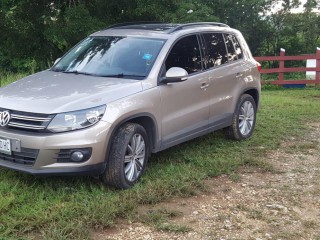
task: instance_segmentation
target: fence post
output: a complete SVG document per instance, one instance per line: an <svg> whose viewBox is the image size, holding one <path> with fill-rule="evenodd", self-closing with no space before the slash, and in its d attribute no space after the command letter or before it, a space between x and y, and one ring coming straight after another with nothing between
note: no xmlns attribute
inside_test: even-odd
<svg viewBox="0 0 320 240"><path fill-rule="evenodd" d="M317 46L316 55L316 74L315 79L316 81L320 81L320 48L318 47ZM315 85L317 88L320 87L320 83L316 83Z"/></svg>
<svg viewBox="0 0 320 240"><path fill-rule="evenodd" d="M284 65L285 67L284 63L285 61L283 60L279 60L279 67L280 71L278 75L278 81L284 81ZM281 48L280 51L280 57L285 56L285 49Z"/></svg>

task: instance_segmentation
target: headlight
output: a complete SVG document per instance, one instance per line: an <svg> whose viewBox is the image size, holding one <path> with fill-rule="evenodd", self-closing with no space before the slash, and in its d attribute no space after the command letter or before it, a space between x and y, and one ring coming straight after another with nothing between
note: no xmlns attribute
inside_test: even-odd
<svg viewBox="0 0 320 240"><path fill-rule="evenodd" d="M83 110L64 113L57 114L50 123L47 129L52 132L62 132L75 130L85 128L93 125L100 121L105 111L106 107L105 105L97 107Z"/></svg>

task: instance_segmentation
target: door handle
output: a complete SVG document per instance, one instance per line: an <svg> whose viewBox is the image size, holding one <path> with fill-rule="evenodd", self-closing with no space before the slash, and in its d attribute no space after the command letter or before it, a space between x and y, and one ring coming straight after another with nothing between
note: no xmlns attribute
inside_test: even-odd
<svg viewBox="0 0 320 240"><path fill-rule="evenodd" d="M239 78L243 76L243 73L240 73L240 72L236 74L236 78Z"/></svg>
<svg viewBox="0 0 320 240"><path fill-rule="evenodd" d="M209 84L205 82L204 81L201 85L201 89L205 89L209 87Z"/></svg>

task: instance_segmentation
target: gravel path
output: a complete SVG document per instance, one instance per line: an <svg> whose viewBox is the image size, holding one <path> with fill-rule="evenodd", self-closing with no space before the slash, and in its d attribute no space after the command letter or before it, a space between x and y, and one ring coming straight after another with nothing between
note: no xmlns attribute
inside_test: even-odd
<svg viewBox="0 0 320 240"><path fill-rule="evenodd" d="M311 125L311 134L303 139L292 138L290 141L284 142L278 150L269 153L265 160L274 166L274 171L266 172L255 168L245 167L232 177L228 176L223 176L207 181L208 194L189 198L176 198L169 202L162 203L151 207L141 207L140 212L147 212L151 210L164 209L181 213L176 217L168 219L162 226L162 230L157 230L154 226L137 222L117 224L115 228L102 232L95 232L93 239L221 239L252 239L256 240L265 239L308 239L320 240L320 123Z"/></svg>

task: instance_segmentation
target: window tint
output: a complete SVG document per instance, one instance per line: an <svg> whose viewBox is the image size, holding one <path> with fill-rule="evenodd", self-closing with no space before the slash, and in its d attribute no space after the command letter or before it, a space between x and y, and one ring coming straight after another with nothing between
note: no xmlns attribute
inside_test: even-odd
<svg viewBox="0 0 320 240"><path fill-rule="evenodd" d="M232 39L232 35L230 34L224 34L228 53L228 61L230 62L234 60L238 60L236 52L233 45Z"/></svg>
<svg viewBox="0 0 320 240"><path fill-rule="evenodd" d="M180 67L185 69L189 74L200 71L202 69L201 62L201 58L199 46L198 41L196 35L193 35L185 37L177 42L171 50L165 63L166 67L166 71L172 67Z"/></svg>
<svg viewBox="0 0 320 240"><path fill-rule="evenodd" d="M207 68L209 68L221 65L227 62L227 54L225 45L224 40L222 34L216 33L207 33L203 34L204 43L206 47L207 51L206 52L205 63Z"/></svg>

